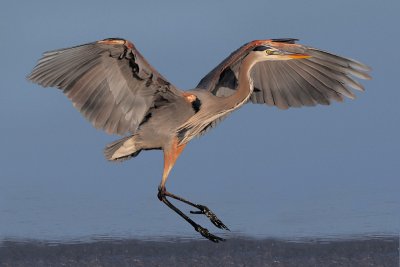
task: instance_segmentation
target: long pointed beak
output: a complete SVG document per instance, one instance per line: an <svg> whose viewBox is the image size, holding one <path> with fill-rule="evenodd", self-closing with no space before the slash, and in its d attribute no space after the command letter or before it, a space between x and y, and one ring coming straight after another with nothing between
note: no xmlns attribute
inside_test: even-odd
<svg viewBox="0 0 400 267"><path fill-rule="evenodd" d="M307 54L295 53L285 53L278 56L281 58L283 59L281 60L290 59L301 59L310 58L311 56Z"/></svg>
<svg viewBox="0 0 400 267"><path fill-rule="evenodd" d="M284 60L297 59L309 58L312 56L305 54L297 53L283 52L282 54L276 55L278 56L280 60Z"/></svg>
<svg viewBox="0 0 400 267"><path fill-rule="evenodd" d="M312 56L305 54L290 54L286 55L283 55L289 58L290 59L300 59L305 58L309 58Z"/></svg>
<svg viewBox="0 0 400 267"><path fill-rule="evenodd" d="M265 60L278 60L276 61L283 60L302 59L310 58L311 56L307 54L296 53L284 52L283 53L272 55L267 56Z"/></svg>

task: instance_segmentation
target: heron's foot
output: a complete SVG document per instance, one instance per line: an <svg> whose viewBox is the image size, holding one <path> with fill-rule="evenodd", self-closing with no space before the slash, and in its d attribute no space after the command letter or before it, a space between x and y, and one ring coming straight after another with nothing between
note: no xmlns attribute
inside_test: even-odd
<svg viewBox="0 0 400 267"><path fill-rule="evenodd" d="M221 241L225 241L226 240L210 233L208 229L204 228L196 223L180 210L167 200L167 196L183 202L196 208L200 211L191 211L192 214L205 214L217 228L229 230L218 218L214 213L209 210L206 206L195 204L180 197L166 191L165 187L159 187L157 196L159 199L161 201L174 211L180 216L193 226L195 230L201 234L204 237L213 242L217 243Z"/></svg>
<svg viewBox="0 0 400 267"><path fill-rule="evenodd" d="M225 241L226 240L222 238L217 236L210 233L209 233L208 229L204 228L199 225L198 224L195 228L195 230L201 234L204 237L213 242L217 243L221 241Z"/></svg>
<svg viewBox="0 0 400 267"><path fill-rule="evenodd" d="M210 219L210 220L216 227L230 231L228 227L223 223L222 222L209 208L203 205L196 205L196 207L200 210L198 211L190 211L191 214L203 214ZM206 228L205 230L208 232L208 231ZM204 236L203 233L202 235Z"/></svg>

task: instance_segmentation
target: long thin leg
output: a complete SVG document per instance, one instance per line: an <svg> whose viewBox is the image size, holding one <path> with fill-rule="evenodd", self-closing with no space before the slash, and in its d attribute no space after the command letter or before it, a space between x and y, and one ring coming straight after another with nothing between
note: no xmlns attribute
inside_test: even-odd
<svg viewBox="0 0 400 267"><path fill-rule="evenodd" d="M185 214L175 206L167 200L166 195L161 193L164 190L160 189L158 194L158 198L170 208L174 211L194 227L194 229L198 232L204 237L216 243L220 241L225 241L225 239L221 238L210 233L209 233L208 229L204 228L192 220Z"/></svg>
<svg viewBox="0 0 400 267"><path fill-rule="evenodd" d="M177 138L169 149L164 149L164 170L162 180L159 187L158 194L158 198L170 208L192 225L196 231L198 231L201 235L214 242L222 241L223 239L214 235L210 234L208 230L202 227L196 223L171 203L167 199L166 197L171 197L175 199L197 208L201 211L191 212L197 214L204 214L211 220L213 224L220 228L224 229L228 229L206 206L200 205L195 204L171 193L166 191L165 183L168 177L169 173L185 146L186 145L178 145L178 141Z"/></svg>

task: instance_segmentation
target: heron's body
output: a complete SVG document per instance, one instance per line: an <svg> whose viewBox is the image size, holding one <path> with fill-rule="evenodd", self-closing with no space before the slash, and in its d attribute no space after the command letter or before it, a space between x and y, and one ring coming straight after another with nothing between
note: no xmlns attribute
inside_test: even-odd
<svg viewBox="0 0 400 267"><path fill-rule="evenodd" d="M184 145L193 138L201 134L223 117L246 103L250 96L253 89L252 82L250 78L250 68L255 64L250 62L251 58L250 56L247 61L241 67L239 71L239 78L243 81L239 85L236 93L224 98L218 97L207 91L200 89L194 89L186 91L183 95L178 97L170 92L160 93L155 102L155 107L150 108L141 124L133 135L128 139L125 138L109 147L109 151L105 150L109 160L117 160L126 158L136 154L143 149L160 149L167 151L176 145ZM118 150L118 145L122 146ZM165 124L166 120L169 124Z"/></svg>
<svg viewBox="0 0 400 267"><path fill-rule="evenodd" d="M106 159L114 161L128 159L138 155L141 150L161 149L164 153L164 169L157 197L182 217L204 236L212 241L217 242L223 239L211 234L168 201L168 196L199 209L193 213L206 215L216 227L229 230L206 206L195 204L167 191L165 186L169 173L180 154L191 139L204 133L232 112L248 102L263 103L283 109L320 104L329 104L331 100L342 101L344 97L355 98L350 88L363 90L363 86L353 78L369 79L369 67L359 62L295 43L296 39L280 39L258 40L247 43L234 52L202 79L195 89L187 91L181 91L171 84L148 63L131 42L121 39L106 39L101 41L45 53L28 78L43 86L54 86L62 89L75 106L96 128L100 128L109 133L125 135L125 137L107 146L105 150Z"/></svg>

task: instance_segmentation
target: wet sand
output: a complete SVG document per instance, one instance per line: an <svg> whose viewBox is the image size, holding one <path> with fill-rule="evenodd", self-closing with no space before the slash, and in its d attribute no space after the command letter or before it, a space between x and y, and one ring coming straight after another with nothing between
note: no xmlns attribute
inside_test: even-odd
<svg viewBox="0 0 400 267"><path fill-rule="evenodd" d="M37 241L4 241L0 248L0 266L308 266L399 266L399 237L382 237L377 238L323 241L319 240L305 240L294 242L272 239L259 240L243 238L230 239L225 242L216 244L204 240L178 241L145 241L132 239L128 240L113 240L71 244L54 244Z"/></svg>

